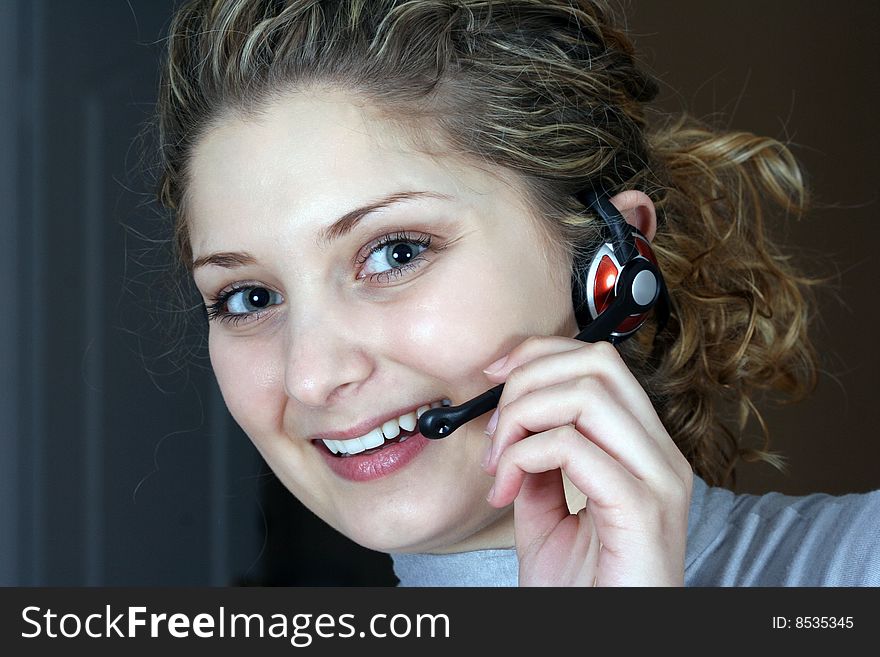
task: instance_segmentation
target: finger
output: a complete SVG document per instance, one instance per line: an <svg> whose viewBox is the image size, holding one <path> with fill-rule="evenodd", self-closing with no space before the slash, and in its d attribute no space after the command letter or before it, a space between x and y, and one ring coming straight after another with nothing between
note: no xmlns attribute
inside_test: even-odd
<svg viewBox="0 0 880 657"><path fill-rule="evenodd" d="M515 500L515 525L517 546L528 551L527 546L537 537L546 536L565 518L570 515L564 489L561 470L557 469L525 475Z"/></svg>
<svg viewBox="0 0 880 657"><path fill-rule="evenodd" d="M640 479L648 479L659 471L665 471L672 465L656 440L651 438L638 420L597 381L588 378L569 381L531 392L509 404L500 412L486 469L491 475L495 470L499 457L514 444L530 435L573 424L583 442L592 441Z"/></svg>
<svg viewBox="0 0 880 657"><path fill-rule="evenodd" d="M560 479L559 470L545 473L529 474L525 477L522 489L514 502L514 519L515 541L520 567L520 586L575 585L591 586L595 583L601 545L598 531L591 515L586 508L573 515L568 513L548 519L548 514L530 513L534 500L526 493L532 482L543 478L549 486L557 485Z"/></svg>
<svg viewBox="0 0 880 657"><path fill-rule="evenodd" d="M682 544L673 547L680 548L683 560L689 493L685 484L679 481L676 488L659 491L637 479L618 462L596 445L582 438L571 425L532 436L511 446L501 458L490 503L501 508L517 498L525 479L532 473L561 469L575 485L588 496L587 512L578 514L578 520L592 523L604 547L612 554L632 553L633 549L641 550L646 558L650 559L652 550L643 551L655 539L674 543L680 539ZM541 553L553 552L555 531L541 547ZM568 539L572 536L570 524L563 520L563 529L568 531ZM585 531L576 533L579 539L585 538ZM537 540L533 533L528 539L533 543ZM646 565L652 570L650 561L635 566ZM580 543L581 548L594 547Z"/></svg>
<svg viewBox="0 0 880 657"><path fill-rule="evenodd" d="M641 422L651 436L662 437L666 432L649 397L613 345L606 342L592 344L555 336L541 336L527 339L513 350L501 369L488 378L505 382L498 408L500 409L528 392L573 378L584 376L592 376L602 381L609 389L613 389L620 399ZM679 451L673 442L666 448Z"/></svg>
<svg viewBox="0 0 880 657"><path fill-rule="evenodd" d="M502 381L512 369L543 355L559 352L569 351L581 348L587 343L562 336L549 335L551 336L529 336L506 354L493 363L483 371L490 378Z"/></svg>
<svg viewBox="0 0 880 657"><path fill-rule="evenodd" d="M489 504L499 508L511 503L519 494L527 474L541 473L561 469L578 488L595 504L605 507L634 505L642 496L642 484L622 464L598 446L587 440L572 426L562 426L542 433L536 434L509 447L501 457L498 464L494 486L490 492Z"/></svg>

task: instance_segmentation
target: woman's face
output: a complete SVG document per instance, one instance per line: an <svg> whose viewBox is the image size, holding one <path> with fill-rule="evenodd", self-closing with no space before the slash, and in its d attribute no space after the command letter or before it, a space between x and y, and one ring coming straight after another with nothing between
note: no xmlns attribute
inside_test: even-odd
<svg viewBox="0 0 880 657"><path fill-rule="evenodd" d="M188 202L195 280L211 312L209 347L212 365L230 412L286 487L318 516L360 544L382 551L446 551L513 544L509 510L492 509L484 500L492 482L479 466L488 441L484 433L489 414L468 423L446 439L431 441L407 431L418 408L447 398L454 406L493 387L481 370L530 335L575 335L568 264L561 250L541 235L512 177L493 175L453 158L419 154L392 124L378 120L351 96L335 90L292 93L255 118L228 117L209 130L193 152ZM400 415L404 429L397 437L369 449L371 443L393 433ZM353 454L334 454L330 447Z"/></svg>

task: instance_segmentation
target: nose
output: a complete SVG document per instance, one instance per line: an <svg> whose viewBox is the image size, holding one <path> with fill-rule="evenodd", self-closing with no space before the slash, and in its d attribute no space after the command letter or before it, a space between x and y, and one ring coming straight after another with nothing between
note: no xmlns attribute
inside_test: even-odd
<svg viewBox="0 0 880 657"><path fill-rule="evenodd" d="M344 322L339 318L311 316L292 323L287 330L284 369L285 390L288 396L307 406L320 407L353 393L371 374L373 367L366 350L358 341L357 332L348 330L349 322Z"/></svg>

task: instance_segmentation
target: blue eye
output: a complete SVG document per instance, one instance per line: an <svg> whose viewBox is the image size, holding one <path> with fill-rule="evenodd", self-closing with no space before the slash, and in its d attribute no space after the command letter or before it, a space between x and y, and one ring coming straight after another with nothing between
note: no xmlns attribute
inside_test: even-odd
<svg viewBox="0 0 880 657"><path fill-rule="evenodd" d="M228 311L234 314L238 314L258 312L267 307L279 303L280 296L263 287L251 287L233 292L226 300Z"/></svg>
<svg viewBox="0 0 880 657"><path fill-rule="evenodd" d="M369 278L378 282L387 282L402 275L407 270L417 267L422 253L430 248L431 240L429 236L409 236L398 234L383 237L379 242L371 248L368 255L363 260L364 267L357 277L362 278Z"/></svg>
<svg viewBox="0 0 880 657"><path fill-rule="evenodd" d="M229 290L220 294L219 296L211 305L207 306L208 320L214 320L239 322L250 316L256 315L274 305L280 304L283 300L280 294L262 286L251 285Z"/></svg>

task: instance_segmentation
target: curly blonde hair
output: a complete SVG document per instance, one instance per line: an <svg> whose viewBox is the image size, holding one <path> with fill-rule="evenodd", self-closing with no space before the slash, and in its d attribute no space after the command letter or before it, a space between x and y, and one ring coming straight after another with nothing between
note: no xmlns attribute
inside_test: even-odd
<svg viewBox="0 0 880 657"><path fill-rule="evenodd" d="M431 147L423 135L438 135L446 151L517 173L537 215L567 248L575 266L591 257L597 247L598 221L575 200L574 193L592 186L613 192L635 187L650 195L658 210L658 226L653 246L672 298L672 316L666 330L656 335L648 327L620 347L623 357L654 403L661 420L697 473L712 484L729 484L740 458L782 463L769 449L769 433L753 400L760 391L778 391L795 400L804 397L816 386L817 355L808 336L814 280L802 275L768 237L764 223L770 218L801 215L808 199L799 165L784 143L743 132L719 132L687 116L651 123L645 111L659 87L637 64L633 46L604 3L582 0L194 0L179 8L170 27L157 111L161 147L160 202L175 214L177 255L187 267L192 259L187 227L188 167L193 148L209 128L231 112L251 116L290 89L323 84L352 91L388 120L400 124L423 150ZM753 415L765 433L761 447L749 447L743 430Z"/></svg>

